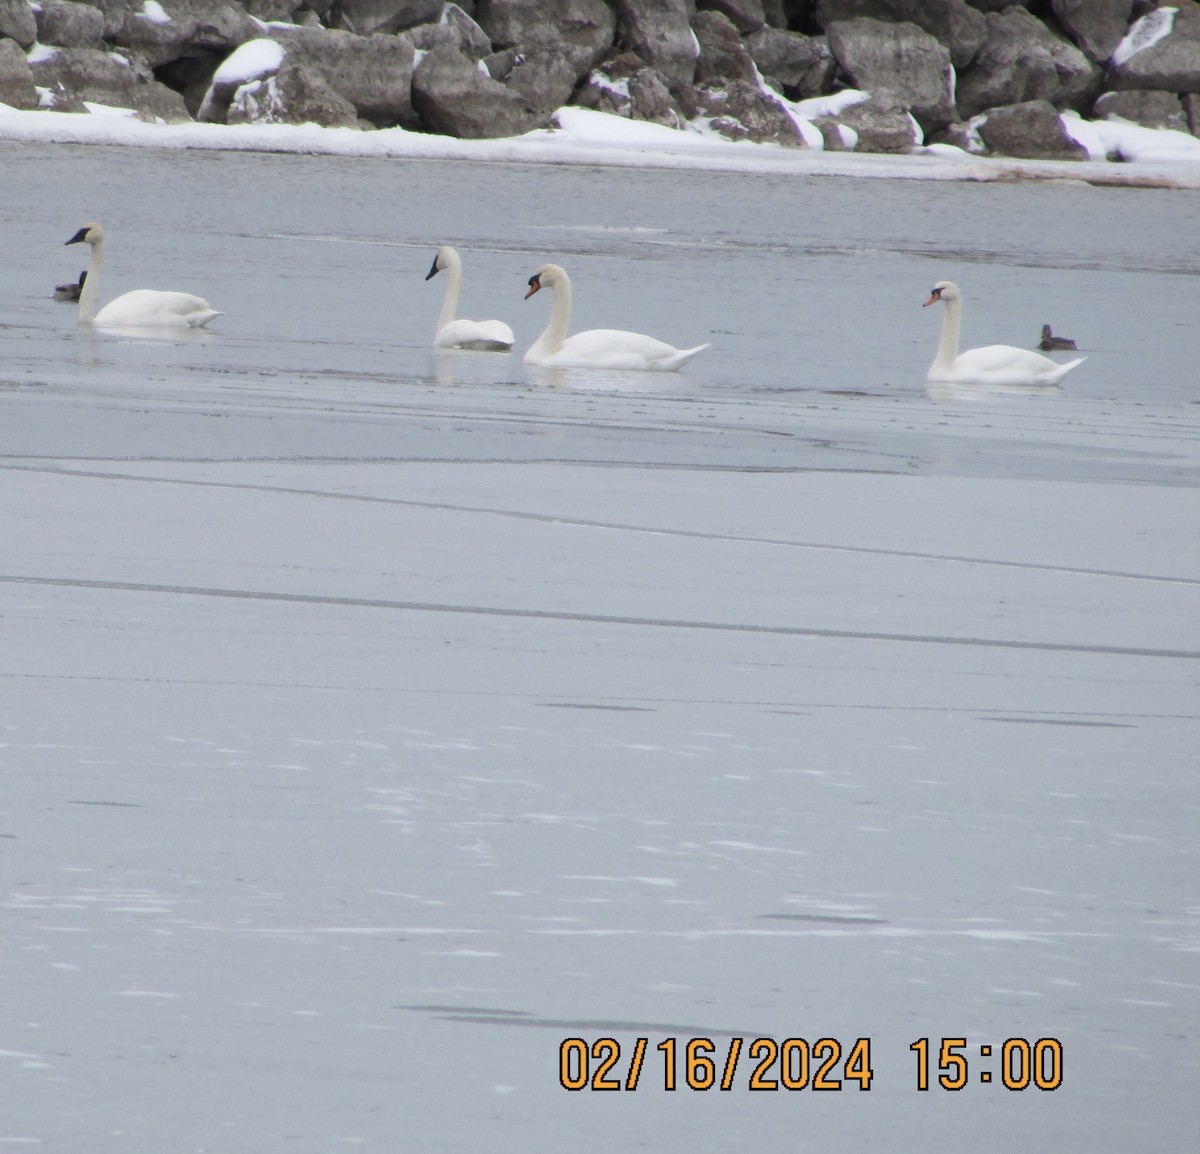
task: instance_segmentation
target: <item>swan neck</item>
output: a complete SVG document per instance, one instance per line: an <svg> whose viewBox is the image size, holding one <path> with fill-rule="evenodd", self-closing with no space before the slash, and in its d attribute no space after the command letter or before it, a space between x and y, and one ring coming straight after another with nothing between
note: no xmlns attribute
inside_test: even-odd
<svg viewBox="0 0 1200 1154"><path fill-rule="evenodd" d="M91 255L87 275L80 293L78 309L78 321L82 324L91 323L94 317L98 282L103 260L103 249L104 241L102 237L91 245Z"/></svg>
<svg viewBox="0 0 1200 1154"><path fill-rule="evenodd" d="M950 370L954 367L958 353L960 334L961 300L956 298L944 301L945 310L942 323L941 335L936 356L932 368L936 370Z"/></svg>
<svg viewBox="0 0 1200 1154"><path fill-rule="evenodd" d="M447 277L446 288L440 313L437 322L435 336L456 319L457 309L461 285L461 265L457 262L450 262L445 270Z"/></svg>
<svg viewBox="0 0 1200 1154"><path fill-rule="evenodd" d="M568 333L572 309L572 291L570 281L564 277L552 286L553 301L549 320L546 328L536 343L542 355L547 356L552 355L560 351Z"/></svg>

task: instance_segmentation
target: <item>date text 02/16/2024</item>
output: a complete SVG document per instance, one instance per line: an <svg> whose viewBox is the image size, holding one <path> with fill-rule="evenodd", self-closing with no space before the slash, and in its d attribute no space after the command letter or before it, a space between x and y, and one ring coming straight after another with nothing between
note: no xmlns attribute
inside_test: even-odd
<svg viewBox="0 0 1200 1154"><path fill-rule="evenodd" d="M583 1038L564 1038L559 1049L559 1082L566 1090L636 1091L649 1067L661 1066L663 1091L682 1089L730 1091L740 1084L753 1091L841 1091L846 1083L854 1083L859 1091L869 1091L874 1074L871 1065L871 1038L858 1038L848 1047L835 1038L824 1037L811 1044L797 1036L780 1041L762 1036L749 1041L735 1035L720 1054L713 1039L699 1036L685 1041L669 1036L653 1047L657 1054L648 1054L649 1038L637 1037L627 1064L622 1063L621 1043L608 1036L589 1043ZM998 1048L1000 1060L995 1080L990 1067L977 1070L979 1084L998 1083L1015 1092L1032 1087L1048 1092L1060 1087L1063 1076L1063 1046L1056 1038L1027 1039L1012 1037L998 1046L979 1044L980 1060L991 1058ZM968 1085L971 1078L966 1037L942 1037L937 1048L936 1084L944 1090L957 1091ZM916 1090L928 1092L931 1086L931 1039L919 1038L908 1047L917 1057ZM744 1082L737 1079L744 1051ZM677 1061L681 1053L684 1060L681 1081Z"/></svg>

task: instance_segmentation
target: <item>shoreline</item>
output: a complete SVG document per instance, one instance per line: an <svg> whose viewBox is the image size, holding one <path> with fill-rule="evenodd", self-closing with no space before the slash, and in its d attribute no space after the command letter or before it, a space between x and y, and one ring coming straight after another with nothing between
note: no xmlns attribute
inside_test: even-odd
<svg viewBox="0 0 1200 1154"><path fill-rule="evenodd" d="M902 155L786 149L778 145L735 142L628 121L603 113L564 108L564 127L535 131L522 136L488 140L464 140L394 128L368 133L353 129L284 125L149 124L115 108L94 114L7 110L0 112L0 144L57 144L307 155L336 155L367 159L407 159L542 164L775 175L972 182L1067 181L1101 187L1200 191L1200 165L1183 161L1050 161L976 156L939 149Z"/></svg>

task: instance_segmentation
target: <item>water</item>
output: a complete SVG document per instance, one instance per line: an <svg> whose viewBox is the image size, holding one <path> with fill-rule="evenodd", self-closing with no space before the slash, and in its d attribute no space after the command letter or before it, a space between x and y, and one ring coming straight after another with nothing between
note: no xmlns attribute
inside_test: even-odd
<svg viewBox="0 0 1200 1154"><path fill-rule="evenodd" d="M1048 1146L1064 1152L1184 1146L1195 1129L1197 519L1195 194L1050 184L965 185L4 145L0 173L7 242L0 381L2 691L0 1141L96 1151L447 1150L773 1145L788 1149ZM428 347L443 285L422 279L439 242L464 252L463 314L509 320L523 349L545 324L548 301L522 298L531 271L553 259L573 273L578 327L627 327L710 349L678 375L532 373L514 356L436 355ZM1088 360L1055 392L926 391L940 315L919 305L942 277L965 288L964 343L1033 343L1044 321L1078 340ZM209 333L167 340L83 333L49 291L81 267L66 238L95 217L111 235L100 299L143 285L199 292L225 312ZM750 1091L747 1051L729 1091L683 1089L683 1046L711 1037L720 1078L733 1036L840 1040L839 1092ZM567 1092L559 1084L561 1041L615 1038L622 1081L639 1037L649 1045L638 1090ZM998 1056L1006 1038L1062 1042L1062 1088L1005 1089ZM937 1085L942 1040L962 1037L970 1071L960 1092ZM858 1037L871 1038L872 1089L860 1091L845 1062ZM663 1090L665 1040L678 1039L680 1090ZM930 1038L931 1090L919 1091L916 1040Z"/></svg>

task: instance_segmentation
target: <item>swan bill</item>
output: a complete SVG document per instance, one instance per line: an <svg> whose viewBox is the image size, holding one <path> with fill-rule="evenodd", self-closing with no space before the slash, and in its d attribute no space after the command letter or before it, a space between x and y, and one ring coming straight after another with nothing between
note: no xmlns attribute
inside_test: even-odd
<svg viewBox="0 0 1200 1154"><path fill-rule="evenodd" d="M529 289L524 298L527 300L541 289L540 274L535 274L528 280Z"/></svg>
<svg viewBox="0 0 1200 1154"><path fill-rule="evenodd" d="M424 279L427 281L433 278L440 270L438 262L439 256L435 255L430 271L427 274Z"/></svg>

